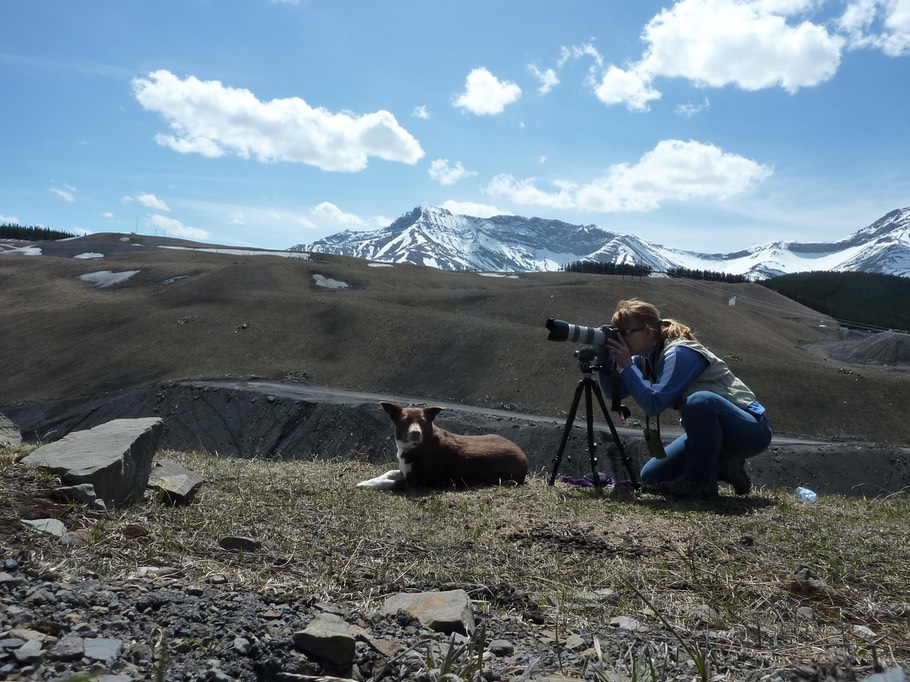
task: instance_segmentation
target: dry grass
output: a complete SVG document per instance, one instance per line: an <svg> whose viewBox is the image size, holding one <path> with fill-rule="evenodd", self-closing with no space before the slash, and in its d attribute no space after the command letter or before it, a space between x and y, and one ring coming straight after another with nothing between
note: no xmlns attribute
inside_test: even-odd
<svg viewBox="0 0 910 682"><path fill-rule="evenodd" d="M370 609L384 595L397 590L463 588L470 592L479 611L537 613L557 627L608 631L610 618L626 615L658 628L662 617L679 633L694 633L711 648L735 647L776 667L844 652L867 661L874 655L886 667L910 660L910 561L910 502L904 495L872 500L823 497L812 506L783 491L760 491L746 499L726 497L716 504L671 502L647 496L633 497L558 484L550 488L539 474L523 486L435 492L379 493L356 488L355 483L378 473L377 467L358 461L307 461L243 460L198 453L163 452L206 479L193 505L171 508L153 501L99 515L69 505L56 508L69 527L88 527L89 542L72 549L14 528L17 514L26 517L40 496L31 491L43 485L37 473L12 463L13 452L0 449L0 499L14 501L0 510L0 529L13 545L27 547L34 557L75 575L125 576L143 566L172 567L195 581L220 576L234 589L282 593ZM261 539L263 551L238 555L220 550L217 540L228 534Z"/></svg>

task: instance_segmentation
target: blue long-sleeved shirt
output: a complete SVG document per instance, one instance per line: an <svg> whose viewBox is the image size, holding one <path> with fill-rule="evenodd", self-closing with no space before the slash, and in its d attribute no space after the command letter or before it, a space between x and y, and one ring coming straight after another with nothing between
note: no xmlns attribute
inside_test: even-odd
<svg viewBox="0 0 910 682"><path fill-rule="evenodd" d="M647 416L655 416L678 403L685 390L709 365L708 359L700 353L690 348L675 346L666 349L660 367L660 373L653 382L644 373L645 357L637 355L632 357L632 363L619 373L619 384L620 398L632 397ZM607 397L612 397L612 384L609 373L600 372L599 377L602 389ZM649 362L651 366L658 362L656 346L650 353Z"/></svg>

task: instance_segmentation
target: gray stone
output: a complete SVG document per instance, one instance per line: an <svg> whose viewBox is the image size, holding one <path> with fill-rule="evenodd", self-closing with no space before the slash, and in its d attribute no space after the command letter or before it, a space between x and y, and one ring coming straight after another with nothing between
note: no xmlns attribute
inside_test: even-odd
<svg viewBox="0 0 910 682"><path fill-rule="evenodd" d="M152 460L160 438L163 422L161 418L140 418L136 419L115 419L88 430L74 432L57 441L39 448L21 461L27 465L46 468L59 475L63 483L70 485L93 483L96 494L109 506L116 506L141 500L148 484Z"/></svg>
<svg viewBox="0 0 910 682"><path fill-rule="evenodd" d="M507 640L498 639L490 642L487 649L493 654L497 656L507 656L512 655L515 651L515 647L513 643Z"/></svg>
<svg viewBox="0 0 910 682"><path fill-rule="evenodd" d="M50 652L49 656L52 660L71 661L78 660L82 658L84 654L84 639L72 633L68 633L59 640Z"/></svg>
<svg viewBox="0 0 910 682"><path fill-rule="evenodd" d="M119 657L123 644L119 639L103 637L96 637L84 639L84 653L87 658L101 662L105 664L110 664Z"/></svg>
<svg viewBox="0 0 910 682"><path fill-rule="evenodd" d="M21 445L21 435L18 427L4 415L0 412L0 445L5 445L13 447L17 447Z"/></svg>
<svg viewBox="0 0 910 682"><path fill-rule="evenodd" d="M635 632L642 632L648 629L647 627L637 620L627 616L612 617L609 623L610 626L620 629Z"/></svg>
<svg viewBox="0 0 910 682"><path fill-rule="evenodd" d="M167 459L159 459L153 465L148 483L148 487L156 491L161 499L167 503L176 505L187 504L192 500L204 480L191 471L184 468L177 463Z"/></svg>
<svg viewBox="0 0 910 682"><path fill-rule="evenodd" d="M456 632L463 635L467 635L474 631L475 624L470 597L465 590L452 590L450 591L434 591L419 593L400 593L390 596L384 603L380 610L381 615L395 615L400 609L415 617L423 626L435 631L449 634Z"/></svg>
<svg viewBox="0 0 910 682"><path fill-rule="evenodd" d="M867 642L872 643L878 638L878 635L872 630L866 626L857 624L853 626L852 630L853 634Z"/></svg>
<svg viewBox="0 0 910 682"><path fill-rule="evenodd" d="M60 520L51 518L35 519L27 520L23 519L22 523L27 525L39 531L44 532L57 537L62 538L66 532L66 527Z"/></svg>
<svg viewBox="0 0 910 682"><path fill-rule="evenodd" d="M251 649L251 644L249 640L243 637L238 636L234 638L233 642L233 646L234 650L243 655L248 655Z"/></svg>
<svg viewBox="0 0 910 682"><path fill-rule="evenodd" d="M102 510L107 509L104 501L99 498L96 493L93 484L89 483L69 486L62 486L56 489L68 499L82 504Z"/></svg>
<svg viewBox="0 0 910 682"><path fill-rule="evenodd" d="M348 623L338 616L333 614L324 613L317 615L304 631L294 633L293 640L296 647L305 653L319 659L325 660L339 667L347 667L353 664L355 653L355 639L350 630Z"/></svg>
<svg viewBox="0 0 910 682"><path fill-rule="evenodd" d="M585 642L583 638L576 633L571 633L566 638L564 643L567 649L574 651L579 651L585 647Z"/></svg>
<svg viewBox="0 0 910 682"><path fill-rule="evenodd" d="M864 678L863 682L906 682L906 676L903 670L899 667L895 667L885 672L871 675L871 676Z"/></svg>
<svg viewBox="0 0 910 682"><path fill-rule="evenodd" d="M21 664L27 664L35 662L41 657L42 649L42 645L40 641L34 639L30 639L21 646L12 652L17 661Z"/></svg>
<svg viewBox="0 0 910 682"><path fill-rule="evenodd" d="M86 528L82 528L67 532L60 538L63 545L70 546L77 546L87 542L91 539L92 531Z"/></svg>

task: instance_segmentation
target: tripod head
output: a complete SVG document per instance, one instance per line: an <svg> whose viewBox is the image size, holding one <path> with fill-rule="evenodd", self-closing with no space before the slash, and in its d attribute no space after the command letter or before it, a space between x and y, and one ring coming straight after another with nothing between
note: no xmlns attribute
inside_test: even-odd
<svg viewBox="0 0 910 682"><path fill-rule="evenodd" d="M580 371L586 375L592 374L595 370L610 373L613 369L602 365L597 362L597 352L595 348L590 346L584 346L574 351L573 355L578 361Z"/></svg>

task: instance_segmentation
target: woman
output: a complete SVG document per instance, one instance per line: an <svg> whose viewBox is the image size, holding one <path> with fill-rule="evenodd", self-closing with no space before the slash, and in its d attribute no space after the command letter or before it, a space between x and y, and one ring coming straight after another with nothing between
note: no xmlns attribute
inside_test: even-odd
<svg viewBox="0 0 910 682"><path fill-rule="evenodd" d="M631 395L648 417L655 417L671 407L680 411L685 433L667 446L664 453L652 451L653 456L643 467L640 475L643 488L670 497L684 498L717 496L719 480L730 483L738 495L747 495L753 487L744 469L744 460L760 453L770 445L772 433L763 408L749 388L732 373L726 364L698 341L689 327L675 320L663 319L655 306L640 299L618 301L611 323L618 331L618 340L608 339L601 351L612 359L619 380L611 382L609 373L600 372L600 381L605 393L611 397L614 385L622 398Z"/></svg>

